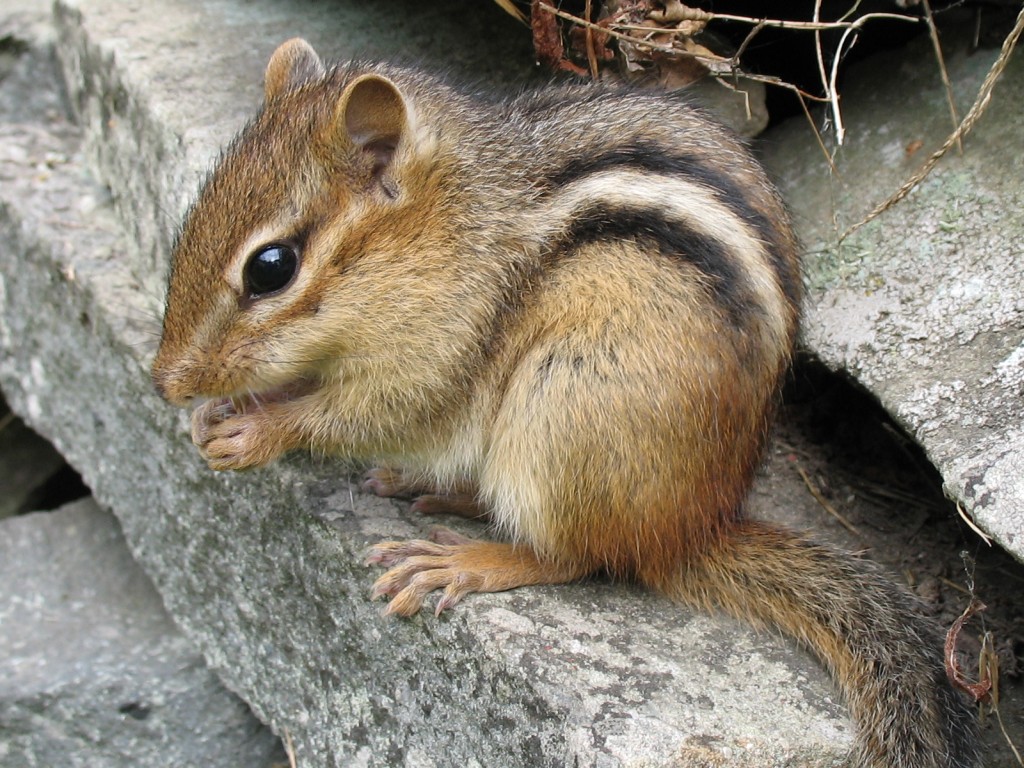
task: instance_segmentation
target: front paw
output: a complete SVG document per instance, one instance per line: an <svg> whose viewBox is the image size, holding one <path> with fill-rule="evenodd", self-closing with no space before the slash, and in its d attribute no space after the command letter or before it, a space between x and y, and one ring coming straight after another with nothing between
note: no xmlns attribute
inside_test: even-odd
<svg viewBox="0 0 1024 768"><path fill-rule="evenodd" d="M192 439L200 454L212 470L237 470L261 466L272 461L284 452L283 442L276 434L273 423L263 411L239 413L230 399L206 401L194 410L192 416Z"/></svg>

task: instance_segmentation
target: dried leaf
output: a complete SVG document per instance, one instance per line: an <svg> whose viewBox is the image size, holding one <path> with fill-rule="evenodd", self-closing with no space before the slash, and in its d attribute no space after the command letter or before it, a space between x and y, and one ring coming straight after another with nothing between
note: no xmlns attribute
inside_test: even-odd
<svg viewBox="0 0 1024 768"><path fill-rule="evenodd" d="M541 8L541 0L533 0L531 7L531 27L535 51L539 62L550 68L570 71L582 76L587 76L587 71L566 59L559 26L555 15Z"/></svg>

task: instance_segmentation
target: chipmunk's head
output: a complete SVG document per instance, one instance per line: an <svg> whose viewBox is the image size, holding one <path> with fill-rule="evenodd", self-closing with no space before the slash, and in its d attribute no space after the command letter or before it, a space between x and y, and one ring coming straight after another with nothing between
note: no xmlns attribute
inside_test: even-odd
<svg viewBox="0 0 1024 768"><path fill-rule="evenodd" d="M228 148L186 218L173 257L161 343L151 372L157 389L168 401L182 406L194 399L245 396L273 398L319 386L340 360L388 347L389 326L409 308L409 297L423 288L412 258L431 249L439 216L432 188L438 183L434 133L419 117L408 88L397 84L394 70L355 66L327 69L307 42L295 39L277 48L266 69L264 108Z"/></svg>

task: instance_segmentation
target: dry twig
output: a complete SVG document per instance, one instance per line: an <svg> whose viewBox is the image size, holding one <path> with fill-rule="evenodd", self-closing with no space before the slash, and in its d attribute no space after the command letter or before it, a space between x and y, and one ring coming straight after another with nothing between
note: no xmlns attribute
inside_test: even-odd
<svg viewBox="0 0 1024 768"><path fill-rule="evenodd" d="M284 733L284 744L289 762L289 768L297 768L297 761L295 754L294 745L289 731L285 728Z"/></svg>
<svg viewBox="0 0 1024 768"><path fill-rule="evenodd" d="M801 467L797 466L796 468L809 491L822 508L838 521L847 530L857 536L861 535L860 531L844 516L827 501L812 481L807 472Z"/></svg>
<svg viewBox="0 0 1024 768"><path fill-rule="evenodd" d="M521 22L528 25L528 22L525 15L515 5L511 0L494 0L495 3L504 11Z"/></svg>
<svg viewBox="0 0 1024 768"><path fill-rule="evenodd" d="M941 77L946 93L947 101L951 115L954 131L960 121L955 104L953 91L938 35L938 31L935 24L930 0L921 0L925 13L925 18L933 48L939 67ZM962 144L958 139L957 144L958 153L963 153Z"/></svg>
<svg viewBox="0 0 1024 768"><path fill-rule="evenodd" d="M957 500L956 507L957 511L962 520L966 523L971 530L975 533L990 547L992 546L991 538L984 533L974 522L964 509L961 503Z"/></svg>
<svg viewBox="0 0 1024 768"><path fill-rule="evenodd" d="M594 42L594 30L589 26L585 28L585 43L587 56L591 77L596 80L598 76L598 64ZM585 15L588 19L592 17L592 0L586 0L585 7Z"/></svg>

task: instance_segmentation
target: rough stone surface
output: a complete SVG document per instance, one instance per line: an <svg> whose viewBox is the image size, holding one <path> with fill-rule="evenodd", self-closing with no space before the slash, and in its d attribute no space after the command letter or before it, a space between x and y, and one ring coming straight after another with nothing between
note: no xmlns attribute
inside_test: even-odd
<svg viewBox="0 0 1024 768"><path fill-rule="evenodd" d="M369 22L336 8L336 17L308 5L215 2L162 4L160 15L112 1L58 6L60 45L74 105L87 126L86 151L113 192L114 204L83 174L76 133L59 121L37 78L33 83L39 107L29 116L4 101L0 166L0 231L18 269L5 262L0 290L0 376L11 403L77 467L101 501L115 510L135 556L153 579L169 610L219 673L277 732L291 735L300 765L532 766L702 765L814 767L841 764L852 740L849 725L820 668L785 640L724 619L690 614L650 595L601 583L478 596L438 619L383 620L367 595L374 574L359 563L367 545L384 537L420 536L428 527L402 504L355 494L345 469L299 456L259 473L217 475L207 470L188 441L186 417L162 404L148 386L145 344L159 305L150 291L161 245L189 190L174 186L192 180L256 101L262 64L277 40L298 33L343 54L341 41L376 32ZM462 3L390 3L380 44L395 45L396 28L422 41L422 56L449 59L456 42L468 60L495 61L494 30L486 39L466 28ZM440 32L445 15L458 19L455 35ZM479 532L470 523L452 523L468 533ZM119 235L119 216L131 237Z"/></svg>
<svg viewBox="0 0 1024 768"><path fill-rule="evenodd" d="M243 702L225 690L191 643L176 629L147 577L131 558L115 518L88 498L53 512L35 513L0 521L0 764L14 768L83 768L205 765L227 768L269 766L282 755L276 738L251 715Z"/></svg>
<svg viewBox="0 0 1024 768"><path fill-rule="evenodd" d="M937 67L926 38L910 50L881 57L850 72L842 95L849 140L837 156L838 177L831 176L822 156L815 153L807 124L794 121L772 135L769 161L782 183L807 248L810 297L804 332L806 344L831 367L848 371L875 395L921 444L943 476L947 490L987 533L1024 561L1024 252L1020 236L1024 228L1024 128L1019 107L1024 99L1024 58L1018 50L996 89L989 110L965 142L962 157L953 151L909 197L837 247L837 234L860 219L911 175L951 131L951 120ZM996 55L994 50L968 52L971 23L946 28L942 44L961 115L965 114Z"/></svg>

